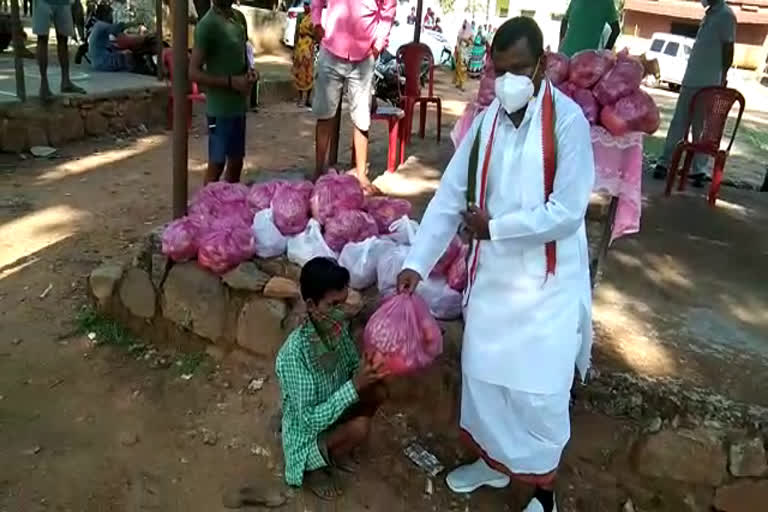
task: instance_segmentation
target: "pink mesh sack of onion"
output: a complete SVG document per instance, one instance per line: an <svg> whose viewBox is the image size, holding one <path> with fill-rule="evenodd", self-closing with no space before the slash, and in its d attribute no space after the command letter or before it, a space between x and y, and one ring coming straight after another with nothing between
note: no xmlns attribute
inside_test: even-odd
<svg viewBox="0 0 768 512"><path fill-rule="evenodd" d="M651 135L660 127L660 116L658 108L650 95L641 90L637 91L621 99L614 105L605 106L601 111L600 120L602 125L614 136L621 136L634 131L644 132Z"/></svg>
<svg viewBox="0 0 768 512"><path fill-rule="evenodd" d="M376 222L372 216L367 213L360 210L340 210L338 214L328 219L325 225L324 239L330 248L338 254L348 242L360 242L370 237L378 235L378 227Z"/></svg>
<svg viewBox="0 0 768 512"><path fill-rule="evenodd" d="M252 257L256 251L250 227L237 225L229 228L214 229L202 235L199 240L198 263L202 266L218 274L223 273Z"/></svg>
<svg viewBox="0 0 768 512"><path fill-rule="evenodd" d="M595 124L599 121L600 107L592 91L588 90L588 89L574 88L569 96L580 106L584 115L590 124Z"/></svg>
<svg viewBox="0 0 768 512"><path fill-rule="evenodd" d="M189 209L190 215L201 216L208 225L222 218L235 216L248 225L252 222L254 213L248 202L248 188L241 184L233 184L222 182L215 182L207 185L196 194Z"/></svg>
<svg viewBox="0 0 768 512"><path fill-rule="evenodd" d="M318 179L311 194L310 205L312 216L322 224L342 210L361 210L364 202L364 194L357 179L350 175L341 175L329 172Z"/></svg>
<svg viewBox="0 0 768 512"><path fill-rule="evenodd" d="M370 358L382 358L385 372L394 375L407 374L425 367L432 363L436 357L442 353L443 345L442 333L435 319L430 315L427 305L419 295L397 294L385 300L367 322L364 332L364 351Z"/></svg>
<svg viewBox="0 0 768 512"><path fill-rule="evenodd" d="M247 197L249 205L257 212L269 208L276 192L283 182L279 180L255 184L251 186Z"/></svg>
<svg viewBox="0 0 768 512"><path fill-rule="evenodd" d="M616 56L610 51L602 50L598 51L594 50L584 50L576 54L571 58L569 66L569 81L578 87L586 89L590 89L607 73L612 69L616 61Z"/></svg>
<svg viewBox="0 0 768 512"><path fill-rule="evenodd" d="M639 89L644 75L644 68L639 59L629 56L628 51L624 50L618 54L616 64L608 73L604 75L594 87L593 92L596 99L602 105L611 105L615 103L620 99L629 95Z"/></svg>
<svg viewBox="0 0 768 512"><path fill-rule="evenodd" d="M363 209L373 217L376 222L381 234L386 234L390 233L390 227L394 221L404 216L409 216L413 207L409 201L402 199L383 197L372 197L365 200Z"/></svg>
<svg viewBox="0 0 768 512"><path fill-rule="evenodd" d="M546 60L546 69L545 73L553 85L557 86L567 81L569 74L569 58L565 55L561 53L548 52Z"/></svg>

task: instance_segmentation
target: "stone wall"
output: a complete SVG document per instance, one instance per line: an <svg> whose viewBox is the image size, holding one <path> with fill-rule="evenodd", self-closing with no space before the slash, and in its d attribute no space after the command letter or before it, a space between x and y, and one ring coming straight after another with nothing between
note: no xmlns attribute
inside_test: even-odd
<svg viewBox="0 0 768 512"><path fill-rule="evenodd" d="M25 151L34 146L57 146L89 136L100 136L109 133L119 133L131 129L147 128L165 123L167 103L167 90L164 86L153 89L145 89L102 95L91 95L80 98L72 97L62 98L49 105L42 105L36 102L3 105L0 109L0 151L17 153Z"/></svg>

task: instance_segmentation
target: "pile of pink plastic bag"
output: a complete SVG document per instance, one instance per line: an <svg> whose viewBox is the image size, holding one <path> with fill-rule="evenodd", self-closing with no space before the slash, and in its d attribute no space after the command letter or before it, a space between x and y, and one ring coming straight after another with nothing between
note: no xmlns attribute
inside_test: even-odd
<svg viewBox="0 0 768 512"><path fill-rule="evenodd" d="M198 264L220 275L253 257L268 258L283 256L300 267L314 257L333 257L350 271L352 288L363 289L378 284L379 290L386 295L394 292L396 281L418 229L418 224L409 218L413 206L407 200L385 197L365 198L358 181L352 176L338 174L332 171L316 182L278 180L247 186L239 184L212 183L200 190L191 201L188 215L169 224L162 235L162 251L171 259L178 262L196 260ZM417 290L434 316L441 319L452 319L461 316L461 294L467 282L466 247L456 236L451 242L432 273Z"/></svg>
<svg viewBox="0 0 768 512"><path fill-rule="evenodd" d="M660 122L659 110L650 95L640 89L644 73L644 67L640 60L631 56L626 49L616 54L609 51L586 50L578 53L570 59L561 54L549 53L547 59L547 75L554 85L571 98L581 107L588 121L594 125L600 125L616 136L621 136L631 132L641 132L652 134L659 128Z"/></svg>

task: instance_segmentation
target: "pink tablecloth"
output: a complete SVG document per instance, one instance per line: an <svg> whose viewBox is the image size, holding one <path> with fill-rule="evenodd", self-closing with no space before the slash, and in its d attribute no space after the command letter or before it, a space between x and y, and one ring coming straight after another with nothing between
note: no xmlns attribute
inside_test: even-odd
<svg viewBox="0 0 768 512"><path fill-rule="evenodd" d="M642 192L643 133L631 133L621 137L616 137L600 126L592 126L591 131L591 137L595 160L596 180L594 190L598 192L606 192L619 198L616 216L612 234L612 241L622 236L639 232L640 225Z"/></svg>

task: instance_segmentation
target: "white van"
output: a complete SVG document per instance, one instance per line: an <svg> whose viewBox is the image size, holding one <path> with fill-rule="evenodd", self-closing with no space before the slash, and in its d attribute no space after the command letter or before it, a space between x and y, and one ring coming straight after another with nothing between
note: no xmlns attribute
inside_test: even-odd
<svg viewBox="0 0 768 512"><path fill-rule="evenodd" d="M680 88L687 66L689 57L695 40L691 38L673 34L663 33L654 33L652 37L650 47L646 54L647 59L657 59L659 64L660 72L660 77L659 81L667 84L672 90L676 91Z"/></svg>

